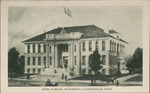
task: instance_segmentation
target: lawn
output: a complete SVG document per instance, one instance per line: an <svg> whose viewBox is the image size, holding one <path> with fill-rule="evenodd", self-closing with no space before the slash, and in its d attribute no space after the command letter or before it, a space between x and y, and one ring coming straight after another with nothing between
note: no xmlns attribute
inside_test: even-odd
<svg viewBox="0 0 150 93"><path fill-rule="evenodd" d="M142 82L142 74L140 74L136 76L126 80L127 81L140 82Z"/></svg>
<svg viewBox="0 0 150 93"><path fill-rule="evenodd" d="M113 77L118 78L123 77L128 75L130 74L122 74L118 76L116 75L97 75L97 80L106 81L111 78ZM69 80L91 80L91 76L89 75L83 75L81 76L72 78Z"/></svg>

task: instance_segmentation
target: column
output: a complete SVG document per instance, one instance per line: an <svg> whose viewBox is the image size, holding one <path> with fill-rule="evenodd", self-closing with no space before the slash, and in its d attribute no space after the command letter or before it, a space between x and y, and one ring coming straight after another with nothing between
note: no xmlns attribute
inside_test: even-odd
<svg viewBox="0 0 150 93"><path fill-rule="evenodd" d="M25 56L25 66L27 66L27 56Z"/></svg>
<svg viewBox="0 0 150 93"><path fill-rule="evenodd" d="M27 52L27 44L24 45L25 51L26 54Z"/></svg>
<svg viewBox="0 0 150 93"><path fill-rule="evenodd" d="M35 53L38 53L38 44L35 44Z"/></svg>
<svg viewBox="0 0 150 93"><path fill-rule="evenodd" d="M106 43L105 42L106 50L110 50L110 41L108 40L105 41Z"/></svg>
<svg viewBox="0 0 150 93"><path fill-rule="evenodd" d="M71 63L71 69L73 66L73 45L72 43L70 49L71 47L70 51L71 49L70 53L71 51L70 59L71 57L70 65Z"/></svg>
<svg viewBox="0 0 150 93"><path fill-rule="evenodd" d="M86 55L86 74L88 74L88 69L89 71L88 67L89 69L89 55Z"/></svg>
<svg viewBox="0 0 150 93"><path fill-rule="evenodd" d="M95 51L95 41L92 41L92 51Z"/></svg>
<svg viewBox="0 0 150 93"><path fill-rule="evenodd" d="M71 66L71 44L68 44L68 50L69 54L68 59L68 68L72 67Z"/></svg>
<svg viewBox="0 0 150 93"><path fill-rule="evenodd" d="M43 56L41 56L41 66L44 67L45 67L43 59Z"/></svg>
<svg viewBox="0 0 150 93"><path fill-rule="evenodd" d="M46 44L46 59L47 67L49 68L50 67L49 64L49 44ZM44 48L40 49L43 50ZM43 51L43 52L44 52L45 51Z"/></svg>
<svg viewBox="0 0 150 93"><path fill-rule="evenodd" d="M100 40L98 41L99 47L99 51L102 51L102 41Z"/></svg>
<svg viewBox="0 0 150 93"><path fill-rule="evenodd" d="M40 44L41 48L41 53L45 52L42 50L44 50L43 45L45 44Z"/></svg>
<svg viewBox="0 0 150 93"><path fill-rule="evenodd" d="M55 53L54 50L54 45L51 46L52 52L52 67L55 67L55 61L54 56L55 58L54 53Z"/></svg>
<svg viewBox="0 0 150 93"><path fill-rule="evenodd" d="M38 57L35 57L35 65L38 66Z"/></svg>
<svg viewBox="0 0 150 93"><path fill-rule="evenodd" d="M30 53L33 53L33 46L34 45L30 44Z"/></svg>
<svg viewBox="0 0 150 93"><path fill-rule="evenodd" d="M59 46L55 45L55 67L58 67L58 47Z"/></svg>

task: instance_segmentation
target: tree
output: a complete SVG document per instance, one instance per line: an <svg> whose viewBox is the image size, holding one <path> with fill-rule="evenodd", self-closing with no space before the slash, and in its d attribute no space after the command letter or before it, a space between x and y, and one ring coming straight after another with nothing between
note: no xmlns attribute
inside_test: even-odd
<svg viewBox="0 0 150 93"><path fill-rule="evenodd" d="M24 73L24 67L25 61L24 63L25 57L23 55L19 57L17 67L14 69L17 69L17 72L15 72L19 75L25 74Z"/></svg>
<svg viewBox="0 0 150 93"><path fill-rule="evenodd" d="M134 53L133 55L132 62L134 70L135 68L139 70L143 69L142 68L143 62L142 63L143 58L142 57L143 53L143 49L141 48L137 48Z"/></svg>
<svg viewBox="0 0 150 93"><path fill-rule="evenodd" d="M91 82L93 84L93 80L94 80L94 83L96 83L96 76L97 76L97 73L102 68L102 65L101 64L103 63L100 61L100 58L101 58L100 54L99 54L97 49L93 52L93 54L90 55L89 60L90 60L90 64L89 67L91 68L91 70L95 72L95 74L94 77L92 75ZM93 79L94 78L94 79Z"/></svg>
<svg viewBox="0 0 150 93"><path fill-rule="evenodd" d="M126 66L128 67L130 74L136 69L141 70L142 68L142 63L143 65L142 58L142 54L143 56L142 49L143 48L137 48L134 53L133 56L129 57L127 61L126 59Z"/></svg>
<svg viewBox="0 0 150 93"><path fill-rule="evenodd" d="M17 51L15 47L14 47L10 49L8 53L8 72L16 72L18 70L16 69L15 69L18 63L19 56L19 52Z"/></svg>

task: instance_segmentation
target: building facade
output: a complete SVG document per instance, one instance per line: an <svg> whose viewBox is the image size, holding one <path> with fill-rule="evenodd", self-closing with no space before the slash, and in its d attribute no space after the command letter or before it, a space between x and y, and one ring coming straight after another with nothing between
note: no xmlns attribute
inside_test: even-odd
<svg viewBox="0 0 150 93"><path fill-rule="evenodd" d="M88 26L84 26L64 27L60 27L34 37L27 40L23 41L25 48L25 54L24 52L25 58L25 73L35 73L47 74L45 73L51 74L50 70L54 70L54 69L62 71L63 69L67 67L68 71L69 72L72 68L76 75L77 74L90 74L91 70L89 66L89 56L90 56L96 48L101 56L101 59L103 67L100 71L103 74L109 75L110 74L115 74L119 69L120 71L124 68L123 63L124 65L125 47L127 43L127 42L121 39L120 38L120 33L117 32L113 30L109 30L109 34L105 33L102 29L94 25L86 25Z"/></svg>

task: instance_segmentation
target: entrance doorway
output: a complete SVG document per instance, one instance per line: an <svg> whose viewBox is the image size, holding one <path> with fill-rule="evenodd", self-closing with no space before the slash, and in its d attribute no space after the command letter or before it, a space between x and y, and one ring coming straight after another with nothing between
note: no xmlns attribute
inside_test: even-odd
<svg viewBox="0 0 150 93"><path fill-rule="evenodd" d="M68 65L68 56L65 54L68 54L68 44L58 44L58 68L63 68L65 63L66 64Z"/></svg>

